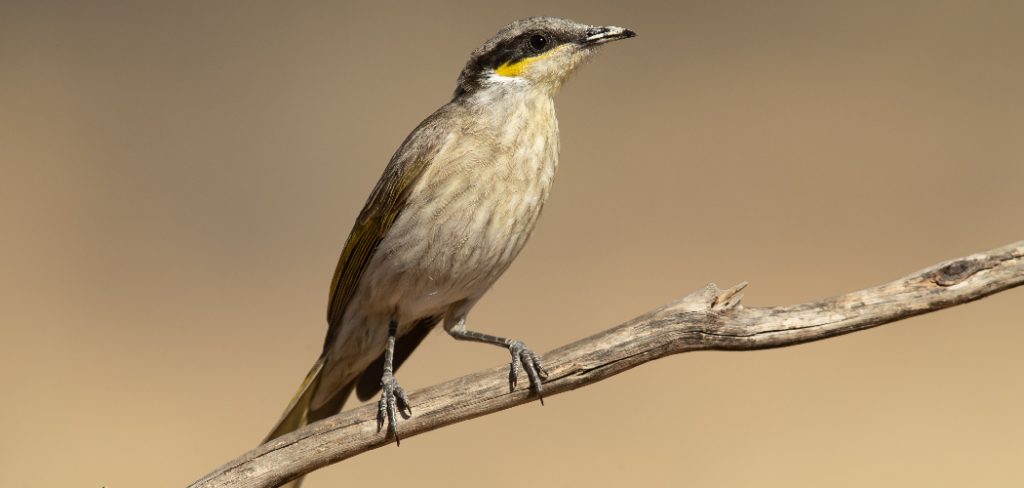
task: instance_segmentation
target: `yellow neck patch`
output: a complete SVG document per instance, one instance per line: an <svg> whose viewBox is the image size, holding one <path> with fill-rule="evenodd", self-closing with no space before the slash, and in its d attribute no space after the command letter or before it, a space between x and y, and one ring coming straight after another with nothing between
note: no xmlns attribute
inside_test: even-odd
<svg viewBox="0 0 1024 488"><path fill-rule="evenodd" d="M498 75L508 77L518 77L532 64L545 58L550 56L557 51L566 45L562 45L538 55L521 59L513 63L507 62L499 66L494 72Z"/></svg>
<svg viewBox="0 0 1024 488"><path fill-rule="evenodd" d="M536 61L539 56L522 59L514 63L507 62L499 66L495 71L496 74L507 77L517 77L531 64Z"/></svg>

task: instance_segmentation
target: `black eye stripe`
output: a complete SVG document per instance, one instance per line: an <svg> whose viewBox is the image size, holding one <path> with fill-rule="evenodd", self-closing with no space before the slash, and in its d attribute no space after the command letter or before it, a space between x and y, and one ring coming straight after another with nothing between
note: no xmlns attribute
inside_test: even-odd
<svg viewBox="0 0 1024 488"><path fill-rule="evenodd" d="M543 55L557 48L582 42L587 36L586 26L540 18L521 22L507 27L473 53L459 77L459 87L456 91L457 95L479 88L487 77L503 66L510 66L523 60Z"/></svg>
<svg viewBox="0 0 1024 488"><path fill-rule="evenodd" d="M478 53L467 65L460 77L460 85L463 89L476 83L476 77L484 75L505 65L514 64L524 59L540 55L564 44L573 42L583 34L568 32L561 32L549 30L530 30L498 41L486 51Z"/></svg>

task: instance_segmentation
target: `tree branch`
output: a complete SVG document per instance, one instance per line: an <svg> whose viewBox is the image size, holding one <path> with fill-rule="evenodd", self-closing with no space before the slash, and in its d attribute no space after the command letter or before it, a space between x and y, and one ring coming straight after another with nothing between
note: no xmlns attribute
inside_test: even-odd
<svg viewBox="0 0 1024 488"><path fill-rule="evenodd" d="M651 311L611 329L549 352L543 359L550 376L543 386L546 397L591 384L652 360L674 354L700 350L752 350L788 346L846 334L968 302L1024 284L1024 240L997 249L941 263L892 282L824 300L789 306L748 309L739 303L745 283L723 291L712 284L680 300ZM264 444L221 467L193 484L190 488L271 488L310 471L394 442L376 429L376 406L372 404L344 412ZM400 424L405 438L535 400L524 387L509 392L507 364L474 373L410 394L414 415Z"/></svg>

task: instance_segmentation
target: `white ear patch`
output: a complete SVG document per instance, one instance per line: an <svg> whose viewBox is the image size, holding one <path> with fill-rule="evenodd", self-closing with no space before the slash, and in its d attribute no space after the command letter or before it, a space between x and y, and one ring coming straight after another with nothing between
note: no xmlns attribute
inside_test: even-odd
<svg viewBox="0 0 1024 488"><path fill-rule="evenodd" d="M486 82L496 84L524 84L528 81L522 77L518 76L508 76L500 74L496 71L490 71L486 78Z"/></svg>

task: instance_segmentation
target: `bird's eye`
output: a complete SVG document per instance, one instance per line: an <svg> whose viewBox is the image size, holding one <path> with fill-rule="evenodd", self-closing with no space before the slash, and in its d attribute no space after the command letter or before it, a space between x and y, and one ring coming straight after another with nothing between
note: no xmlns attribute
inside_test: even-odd
<svg viewBox="0 0 1024 488"><path fill-rule="evenodd" d="M545 36L538 34L533 34L529 39L530 47L536 51L542 51L547 47L548 41Z"/></svg>

